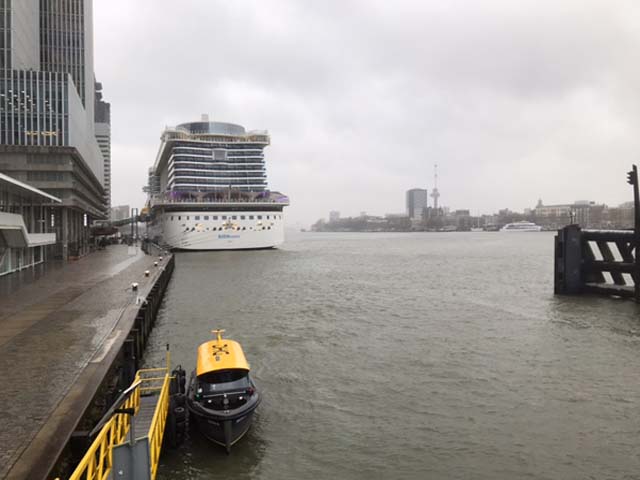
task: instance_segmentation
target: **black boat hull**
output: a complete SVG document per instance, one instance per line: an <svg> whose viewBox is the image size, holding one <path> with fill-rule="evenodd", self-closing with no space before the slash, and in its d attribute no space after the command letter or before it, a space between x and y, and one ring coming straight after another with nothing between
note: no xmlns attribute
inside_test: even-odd
<svg viewBox="0 0 640 480"><path fill-rule="evenodd" d="M191 376L186 396L186 402L189 414L189 422L199 430L201 434L213 442L225 448L230 453L230 448L245 435L251 426L255 410L260 403L261 397L254 384L251 380L251 393L237 392L221 393L225 397L239 396L240 400L244 397L244 403L236 408L220 409L207 408L203 403L206 399L196 399L195 372Z"/></svg>
<svg viewBox="0 0 640 480"><path fill-rule="evenodd" d="M190 408L190 421L194 422L199 432L209 440L225 448L229 452L232 446L240 440L247 432L250 428L253 420L254 410L251 411L237 418L229 419L213 418L208 415L204 415Z"/></svg>

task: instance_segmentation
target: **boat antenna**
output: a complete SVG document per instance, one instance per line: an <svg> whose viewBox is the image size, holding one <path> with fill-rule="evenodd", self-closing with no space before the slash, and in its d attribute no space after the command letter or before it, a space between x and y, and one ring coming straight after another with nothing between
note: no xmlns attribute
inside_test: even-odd
<svg viewBox="0 0 640 480"><path fill-rule="evenodd" d="M217 338L217 340L220 344L222 341L222 334L226 331L223 329L217 329L210 331L215 334Z"/></svg>

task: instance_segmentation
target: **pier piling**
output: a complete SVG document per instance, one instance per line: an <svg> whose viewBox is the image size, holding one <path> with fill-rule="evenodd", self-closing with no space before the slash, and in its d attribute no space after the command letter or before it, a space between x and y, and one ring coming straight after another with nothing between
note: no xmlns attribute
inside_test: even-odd
<svg viewBox="0 0 640 480"><path fill-rule="evenodd" d="M583 230L577 225L569 225L559 230L555 238L554 294L570 294L591 293L632 298L640 304L640 257L637 253L640 245L640 201L637 168L634 164L632 170L627 173L627 180L634 188L635 224L634 230Z"/></svg>

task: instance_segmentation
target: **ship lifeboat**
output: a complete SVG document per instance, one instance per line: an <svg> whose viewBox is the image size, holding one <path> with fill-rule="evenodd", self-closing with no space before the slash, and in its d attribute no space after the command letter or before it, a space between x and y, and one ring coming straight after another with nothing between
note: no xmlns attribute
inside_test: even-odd
<svg viewBox="0 0 640 480"><path fill-rule="evenodd" d="M198 348L196 369L192 372L187 390L187 402L190 422L196 424L199 431L210 440L226 449L229 454L232 446L242 438L251 426L254 411L262 400L250 375L250 366L239 343L223 337L224 330L214 330L215 339L201 344Z"/></svg>

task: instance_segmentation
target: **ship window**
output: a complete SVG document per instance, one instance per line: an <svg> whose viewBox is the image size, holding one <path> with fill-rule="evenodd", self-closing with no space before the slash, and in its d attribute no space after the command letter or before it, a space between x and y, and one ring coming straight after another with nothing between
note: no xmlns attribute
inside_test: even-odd
<svg viewBox="0 0 640 480"><path fill-rule="evenodd" d="M245 220L246 217L243 215L241 215L240 218L240 220Z"/></svg>
<svg viewBox="0 0 640 480"><path fill-rule="evenodd" d="M174 220L174 216L172 216L170 218L172 222Z"/></svg>
<svg viewBox="0 0 640 480"><path fill-rule="evenodd" d="M200 216L195 216L194 219L196 220L200 220Z"/></svg>
<svg viewBox="0 0 640 480"><path fill-rule="evenodd" d="M263 219L262 218L262 215L258 215L257 218L259 220Z"/></svg>
<svg viewBox="0 0 640 480"><path fill-rule="evenodd" d="M227 218L226 214L225 216L224 214L221 218L223 219L221 220L226 220Z"/></svg>
<svg viewBox="0 0 640 480"><path fill-rule="evenodd" d="M212 219L214 220L218 220L218 216L216 215L217 216L213 216Z"/></svg>
<svg viewBox="0 0 640 480"><path fill-rule="evenodd" d="M237 216L235 215L233 215L232 218L233 220L237 220Z"/></svg>
<svg viewBox="0 0 640 480"><path fill-rule="evenodd" d="M188 216L187 215L186 220L189 220L191 218Z"/></svg>
<svg viewBox="0 0 640 480"><path fill-rule="evenodd" d="M204 218L204 220L209 220L209 216L207 215L205 215Z"/></svg>
<svg viewBox="0 0 640 480"><path fill-rule="evenodd" d="M178 216L178 220L180 221L181 220L181 216Z"/></svg>
<svg viewBox="0 0 640 480"><path fill-rule="evenodd" d="M218 371L205 373L198 376L198 381L208 384L214 384L234 382L240 382L239 386L250 386L248 379L248 373L246 370L236 369L231 369L229 370Z"/></svg>
<svg viewBox="0 0 640 480"><path fill-rule="evenodd" d="M246 230L246 227L242 227L242 230Z"/></svg>
<svg viewBox="0 0 640 480"><path fill-rule="evenodd" d="M251 214L249 217L249 220L253 220L254 218L253 214L252 216Z"/></svg>
<svg viewBox="0 0 640 480"><path fill-rule="evenodd" d="M270 218L269 214L268 216L267 214L266 219L269 220Z"/></svg>

